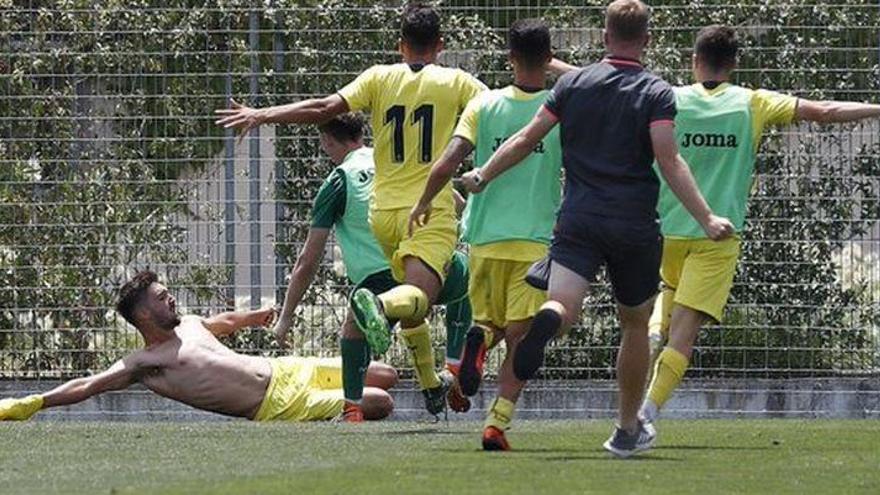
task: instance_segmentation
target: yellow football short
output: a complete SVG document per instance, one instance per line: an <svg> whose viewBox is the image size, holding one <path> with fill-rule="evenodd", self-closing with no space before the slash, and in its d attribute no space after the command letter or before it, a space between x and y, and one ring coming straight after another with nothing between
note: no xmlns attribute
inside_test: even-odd
<svg viewBox="0 0 880 495"><path fill-rule="evenodd" d="M651 327L659 326L664 332L668 329L673 303L688 307L705 313L716 321L720 322L731 291L741 244L740 238L731 238L718 242L707 239L687 239L665 238L664 242L660 273L665 287L655 306Z"/></svg>
<svg viewBox="0 0 880 495"><path fill-rule="evenodd" d="M408 224L410 208L387 210L370 210L370 222L374 234L390 263L393 277L400 283L405 278L404 258L408 256L416 257L428 265L441 278L441 283L445 280L447 267L452 257L457 240L457 220L452 210L446 209L434 209L427 225L415 229L412 238L408 237Z"/></svg>
<svg viewBox="0 0 880 495"><path fill-rule="evenodd" d="M505 328L512 322L524 320L534 316L546 300L546 293L528 285L525 281L526 274L533 261L518 261L475 256L472 254L469 260L470 270L469 293L475 321L491 323L499 329Z"/></svg>
<svg viewBox="0 0 880 495"><path fill-rule="evenodd" d="M254 418L255 421L311 421L332 419L342 413L344 402L342 383L341 358L289 357L270 359L272 374L268 388L260 408Z"/></svg>

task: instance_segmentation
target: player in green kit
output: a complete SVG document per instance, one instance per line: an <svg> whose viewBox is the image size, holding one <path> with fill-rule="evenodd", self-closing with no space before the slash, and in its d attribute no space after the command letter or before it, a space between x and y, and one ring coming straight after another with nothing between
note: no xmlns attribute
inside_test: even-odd
<svg viewBox="0 0 880 495"><path fill-rule="evenodd" d="M311 224L306 240L293 269L283 308L274 329L278 342L285 346L295 310L313 280L323 255L331 230L335 229L337 241L341 248L347 275L356 288L366 287L372 291L384 292L399 285L392 277L389 264L373 234L368 221L369 204L374 174L373 150L363 145L365 122L360 114L345 113L319 125L321 148L337 166L327 178L318 193L313 206ZM466 333L471 324L471 307L467 297L468 277L467 256L455 251L438 303L446 306L447 366L457 366ZM350 312L346 316L341 335L342 373L345 402L342 419L347 422L363 422L362 400L366 373L372 354L369 345L357 329ZM454 387L449 390L448 400L453 410L465 412L471 403Z"/></svg>
<svg viewBox="0 0 880 495"><path fill-rule="evenodd" d="M470 196L464 215L462 239L470 245L470 296L477 324L468 333L459 374L462 389L466 395L475 395L480 383L486 350L504 338L507 353L498 376L498 396L489 409L483 431L483 447L487 450L508 450L509 446L504 433L513 417L515 404L526 382L517 379L513 372L513 354L517 344L530 327L532 318L546 300L546 293L525 283L526 272L534 262L546 256L561 195L560 172L562 157L558 131L554 130L543 139L523 165L501 177L481 194ZM549 28L542 20L528 19L515 22L509 32L509 58L514 70L513 85L484 93L470 102L464 110L452 140L439 160L434 164L423 194L410 215L410 230L415 230L427 221L434 198L448 183L464 159L474 150L474 166L480 168L500 144L527 124L546 101L548 92L544 89L547 69L552 57ZM561 62L552 61L557 68L564 66Z"/></svg>
<svg viewBox="0 0 880 495"><path fill-rule="evenodd" d="M697 84L674 89L678 113L675 120L676 136L681 154L689 165L698 187L713 211L732 220L737 233L744 227L747 202L754 175L754 166L762 134L768 126L792 124L797 121L827 122L845 122L880 116L880 106L860 103L811 101L764 90L752 90L729 83L737 62L738 42L735 31L730 27L715 25L701 29L697 37L692 65ZM739 236L716 242L708 240L702 230L672 193L666 182L662 180L658 206L664 240L661 268L664 289L655 306L650 328L657 341L669 338L656 360L651 384L640 413L644 421L653 422L682 379L701 326L710 321L720 322L731 290L741 242Z"/></svg>

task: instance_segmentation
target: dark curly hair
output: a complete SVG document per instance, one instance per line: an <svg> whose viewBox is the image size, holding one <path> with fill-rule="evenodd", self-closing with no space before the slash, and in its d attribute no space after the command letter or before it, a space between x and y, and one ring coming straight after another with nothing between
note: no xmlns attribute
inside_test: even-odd
<svg viewBox="0 0 880 495"><path fill-rule="evenodd" d="M714 71L719 71L733 68L736 64L739 46L738 36L733 28L721 25L710 25L701 29L697 35L694 48L695 54Z"/></svg>
<svg viewBox="0 0 880 495"><path fill-rule="evenodd" d="M354 112L351 112L339 115L319 125L318 128L321 133L325 133L331 136L339 142L358 141L364 136L365 120L363 114Z"/></svg>
<svg viewBox="0 0 880 495"><path fill-rule="evenodd" d="M508 46L513 57L530 69L537 69L542 67L547 61L551 54L551 43L549 27L545 21L533 18L517 20L510 27L508 35Z"/></svg>
<svg viewBox="0 0 880 495"><path fill-rule="evenodd" d="M139 305L145 295L150 285L158 281L157 275L153 272L148 270L144 270L139 272L129 281L121 287L118 301L116 307L117 312L131 324L137 326L134 315L135 308Z"/></svg>
<svg viewBox="0 0 880 495"><path fill-rule="evenodd" d="M436 8L427 3L421 2L409 2L405 7L402 15L401 28L401 36L403 40L415 50L424 50L432 47L440 40L441 34L441 22L439 13Z"/></svg>

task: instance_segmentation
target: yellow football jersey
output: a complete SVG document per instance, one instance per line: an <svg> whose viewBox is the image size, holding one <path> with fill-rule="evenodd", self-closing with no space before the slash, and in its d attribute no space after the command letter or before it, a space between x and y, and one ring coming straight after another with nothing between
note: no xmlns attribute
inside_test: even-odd
<svg viewBox="0 0 880 495"><path fill-rule="evenodd" d="M370 111L376 171L372 207L379 210L385 210L412 207L420 197L432 165L439 157L452 137L458 116L470 100L487 87L465 71L429 64L416 71L405 63L390 65L378 65L370 68L338 92L346 101L351 111ZM447 185L434 202L436 208L453 208L451 185Z"/></svg>

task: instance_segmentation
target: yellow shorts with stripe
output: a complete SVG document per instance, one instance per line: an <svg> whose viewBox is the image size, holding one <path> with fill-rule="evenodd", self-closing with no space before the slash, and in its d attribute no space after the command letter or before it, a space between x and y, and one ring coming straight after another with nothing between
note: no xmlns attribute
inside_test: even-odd
<svg viewBox="0 0 880 495"><path fill-rule="evenodd" d="M393 276L399 283L405 279L404 257L411 256L418 258L430 267L441 278L441 283L445 281L446 272L458 239L457 220L453 211L449 209L434 209L427 225L415 229L412 237L408 237L409 208L386 210L370 210L370 221L373 232L389 261Z"/></svg>
<svg viewBox="0 0 880 495"><path fill-rule="evenodd" d="M342 367L341 358L289 357L270 359L272 374L266 394L254 420L259 421L311 421L332 419L342 413L344 402L342 383Z"/></svg>
<svg viewBox="0 0 880 495"><path fill-rule="evenodd" d="M673 304L678 304L705 313L717 322L721 321L732 287L741 245L740 238L731 238L721 241L701 239L664 238L660 275L665 287L655 307L651 320L652 329L659 328L664 334L669 326Z"/></svg>
<svg viewBox="0 0 880 495"><path fill-rule="evenodd" d="M506 328L511 322L525 320L534 316L546 300L546 292L537 289L525 283L525 276L534 261L521 261L479 256L472 250L469 260L470 269L469 292L474 321L487 322L500 329Z"/></svg>

